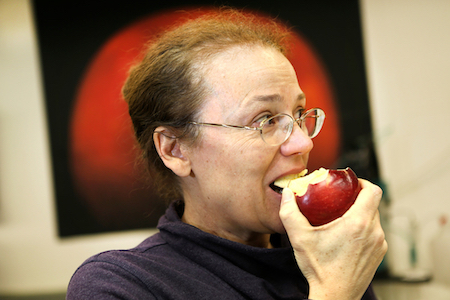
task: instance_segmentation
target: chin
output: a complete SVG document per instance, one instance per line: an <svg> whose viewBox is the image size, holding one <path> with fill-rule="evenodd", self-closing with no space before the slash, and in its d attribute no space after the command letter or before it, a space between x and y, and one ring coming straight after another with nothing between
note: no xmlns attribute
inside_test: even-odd
<svg viewBox="0 0 450 300"><path fill-rule="evenodd" d="M286 234L286 231L283 225L280 225L280 228L276 228L273 232L270 233L272 234L282 234L280 235Z"/></svg>
<svg viewBox="0 0 450 300"><path fill-rule="evenodd" d="M268 222L270 223L266 223L267 231L267 233L272 234L278 233L279 234L284 234L287 232L286 231L282 222L278 214L278 209L275 214L268 217Z"/></svg>
<svg viewBox="0 0 450 300"><path fill-rule="evenodd" d="M270 188L267 188L266 191L265 198L261 204L261 208L265 209L265 215L260 217L262 217L261 222L265 227L264 233L272 234L275 233L285 233L284 227L279 216L279 213L281 201L281 195Z"/></svg>

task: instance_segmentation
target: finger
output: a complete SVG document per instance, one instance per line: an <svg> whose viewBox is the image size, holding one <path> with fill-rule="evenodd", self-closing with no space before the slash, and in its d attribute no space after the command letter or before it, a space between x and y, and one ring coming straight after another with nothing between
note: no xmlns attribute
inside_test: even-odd
<svg viewBox="0 0 450 300"><path fill-rule="evenodd" d="M368 181L363 179L359 179L361 186L361 190L356 199L354 203L346 213L348 215L356 215L360 217L372 219L376 214L381 200L382 194L382 189Z"/></svg>
<svg viewBox="0 0 450 300"><path fill-rule="evenodd" d="M289 232L301 226L311 226L305 216L301 212L296 202L294 193L288 188L284 188L282 193L282 197L279 214L281 220L287 232Z"/></svg>

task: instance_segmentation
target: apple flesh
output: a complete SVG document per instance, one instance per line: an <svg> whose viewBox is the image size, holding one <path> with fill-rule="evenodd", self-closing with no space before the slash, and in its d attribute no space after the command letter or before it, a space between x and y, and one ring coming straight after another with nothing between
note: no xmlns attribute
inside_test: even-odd
<svg viewBox="0 0 450 300"><path fill-rule="evenodd" d="M299 174L286 176L276 181L275 186L282 188L289 187L295 194L297 203L302 213L309 221L311 225L316 226L322 225L330 222L342 216L353 204L361 189L358 179L352 169L348 168L344 169L332 170L321 168L305 176L307 169Z"/></svg>

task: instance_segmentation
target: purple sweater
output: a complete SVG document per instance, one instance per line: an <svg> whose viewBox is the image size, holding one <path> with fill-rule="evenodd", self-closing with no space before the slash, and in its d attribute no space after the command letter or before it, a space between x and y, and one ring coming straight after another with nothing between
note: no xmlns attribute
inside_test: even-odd
<svg viewBox="0 0 450 300"><path fill-rule="evenodd" d="M176 299L259 299L306 299L308 294L308 284L298 268L289 245L278 235L273 236L273 243L278 243L279 248L266 249L249 246L227 240L204 232L181 221L174 204L160 220L158 226L160 232L150 237L134 249L110 251L99 254L90 258L79 267L70 281L66 299ZM377 299L370 287L362 300Z"/></svg>

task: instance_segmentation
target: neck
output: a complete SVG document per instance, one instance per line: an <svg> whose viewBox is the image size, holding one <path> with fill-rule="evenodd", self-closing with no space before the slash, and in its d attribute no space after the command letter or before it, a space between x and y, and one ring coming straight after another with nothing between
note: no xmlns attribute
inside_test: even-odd
<svg viewBox="0 0 450 300"><path fill-rule="evenodd" d="M197 210L191 210L189 205L185 205L184 211L181 218L183 222L193 226L203 231L220 237L229 240L251 246L263 248L272 248L270 241L270 233L262 233L250 232L246 229L240 230L234 227L232 231L225 226L222 226L215 220L210 219L208 213Z"/></svg>

